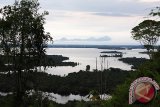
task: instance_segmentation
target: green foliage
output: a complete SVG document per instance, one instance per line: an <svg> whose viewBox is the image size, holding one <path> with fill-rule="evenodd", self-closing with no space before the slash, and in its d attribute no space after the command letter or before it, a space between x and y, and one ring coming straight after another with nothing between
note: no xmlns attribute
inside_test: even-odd
<svg viewBox="0 0 160 107"><path fill-rule="evenodd" d="M140 77L149 77L156 81L159 85L160 81L160 71L159 73L160 67L160 59L159 61L160 57L160 53L159 52L155 52L154 54L153 52L153 59L145 63L136 71L135 72L133 75L132 72L130 78L127 79L125 83L119 86L118 86L113 95L111 100L107 101L106 101L105 105L107 106L105 107L120 107L118 106L125 107L157 107L158 104L159 106L160 96L159 90L156 97L151 103L147 104L135 104L129 105L128 100L129 100L128 95L129 97L129 89L132 82L136 79Z"/></svg>
<svg viewBox="0 0 160 107"><path fill-rule="evenodd" d="M147 50L150 57L151 58L152 58L151 53L153 51L154 51L155 44L156 44L160 36L160 21L150 20L145 20L142 22L137 26L133 28L131 34L132 32L132 38L141 42Z"/></svg>
<svg viewBox="0 0 160 107"><path fill-rule="evenodd" d="M159 36L160 30L159 21L149 20L145 20L142 22L137 26L132 29L132 35L133 39L141 41L144 45L153 45L157 43L155 42L157 42L160 35Z"/></svg>
<svg viewBox="0 0 160 107"><path fill-rule="evenodd" d="M125 83L119 86L118 86L113 95L111 100L105 102L106 107L158 107L159 105L160 97L160 93L158 90L156 98L154 100L147 104L143 104L135 103L131 105L130 106L128 101L129 99L129 88L132 82L136 79L140 77L149 77L156 81L159 85L160 81L160 52L158 51L159 52L155 52L149 53L152 59L148 61L141 65L135 73L130 76ZM132 29L132 34L133 39L138 40L147 48L148 52L150 52L150 49L154 49L154 46L157 42L160 36L160 26L159 21L149 20L145 20L137 26ZM158 6L156 9L151 11L150 15L153 16L160 16L160 9Z"/></svg>
<svg viewBox="0 0 160 107"><path fill-rule="evenodd" d="M58 93L62 95L69 95L70 93L75 94L85 95L89 94L89 92L93 90L98 90L96 91L100 92L99 88L100 88L101 73L100 71L94 72L87 72L83 71L76 73L71 73L67 76L66 77L62 77L54 75L52 75L42 72L36 72L30 71L28 72L23 72L22 75L23 80L22 81L23 85L22 85L25 89L29 90L31 89L40 90L46 92L51 92ZM124 82L125 80L131 72L129 72L118 69L110 68L112 69L103 72L103 76L102 78L103 82L102 84L103 90L101 90L105 93L110 93L110 94L115 90L116 86ZM16 89L16 81L15 76L16 78L16 73L12 73L14 74L0 74L0 91L5 92L14 92Z"/></svg>
<svg viewBox="0 0 160 107"><path fill-rule="evenodd" d="M21 1L12 6L5 6L5 7L1 9L0 13L2 16L2 18L0 18L0 25L1 23L0 30L0 44L2 51L1 50L1 55L4 55L9 56L7 55L13 56L13 61L14 59L14 57L20 57L18 61L10 62L10 60L8 60L7 65L8 63L14 65L15 65L15 70L21 69L22 71L23 66L27 66L29 70L29 63L33 62L35 63L40 63L41 61L40 62L41 57L45 54L45 47L47 46L47 42L52 39L49 33L44 31L44 26L45 20L44 16L48 14L48 12L38 13L39 9L39 4L37 0L33 1L34 0L21 0ZM36 60L32 61L32 57L36 57Z"/></svg>
<svg viewBox="0 0 160 107"><path fill-rule="evenodd" d="M59 104L57 104L54 102L49 100L47 97L43 98L42 99L42 94L40 93L33 93L33 95L27 96L23 96L23 100L24 99L20 107L59 107ZM5 96L0 96L0 107L16 107L19 105L15 105L15 96L13 95L9 95Z"/></svg>
<svg viewBox="0 0 160 107"><path fill-rule="evenodd" d="M0 54L5 56L5 60L7 60L7 62L3 61L1 65L5 65L9 67L12 67L12 69L5 69L3 66L3 69L8 70L9 73L11 70L15 72L19 72L17 73L16 82L17 102L18 106L20 106L22 101L22 98L25 92L22 81L24 82L22 76L22 71L27 71L34 68L35 68L36 70L37 66L29 65L34 63L36 65L41 65L41 58L45 56L45 48L47 45L48 41L52 39L49 33L44 31L45 15L48 15L48 12L38 13L39 9L39 4L37 0L20 0L22 1L16 3L13 5L4 6L0 11L0 15L2 16L0 19L0 46L1 50ZM2 62L2 57L1 59L0 59ZM34 56L34 60L32 59Z"/></svg>
<svg viewBox="0 0 160 107"><path fill-rule="evenodd" d="M160 7L155 7L157 8L152 9L149 15L155 17L156 16L160 16Z"/></svg>

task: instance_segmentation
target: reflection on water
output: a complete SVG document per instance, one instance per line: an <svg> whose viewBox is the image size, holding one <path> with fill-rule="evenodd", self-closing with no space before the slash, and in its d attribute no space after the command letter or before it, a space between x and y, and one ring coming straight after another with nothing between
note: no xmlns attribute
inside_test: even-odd
<svg viewBox="0 0 160 107"><path fill-rule="evenodd" d="M79 70L84 70L86 69L86 65L90 65L91 69L91 72L94 69L96 69L96 57L97 59L97 67L99 71L101 68L101 60L99 56L100 56L100 52L105 51L116 51L114 50L109 49L105 49L87 48L48 48L47 50L47 54L52 55L61 55L69 57L71 59L68 61L78 62L81 64L75 67L57 67L49 68L45 71L50 74L59 75L63 76L69 74L67 73L75 72L79 72ZM131 69L131 65L126 64L120 61L118 61L118 58L112 57L108 57L107 59L106 57L106 62L108 62L109 63L105 63L105 68L111 68L109 67L119 68L125 70L129 70ZM143 49L134 49L130 50L117 50L126 54L123 55L123 58L127 57L148 58L149 58L148 55L144 54L140 54L139 52L141 52L146 51Z"/></svg>
<svg viewBox="0 0 160 107"><path fill-rule="evenodd" d="M86 97L88 97L88 95L84 96L70 94L69 96L64 96L57 94L51 93L45 92L47 93L43 93L43 95L48 96L49 96L49 99L56 102L60 104L65 104L69 101L75 101L73 100L78 101L83 101L81 100L86 101L90 101L90 99ZM107 100L111 98L111 96L106 94L102 95L101 94L101 98L103 98L103 100Z"/></svg>
<svg viewBox="0 0 160 107"><path fill-rule="evenodd" d="M70 94L69 96L62 96L58 94L50 93L44 93L45 95L50 96L49 99L56 102L60 104L65 104L69 101L75 101L73 100L79 101L83 100L84 101L88 101L90 100L86 97L88 96L83 96Z"/></svg>
<svg viewBox="0 0 160 107"><path fill-rule="evenodd" d="M63 96L58 94L45 92L42 92L42 96L45 97L47 97L51 100L56 102L57 103L61 104L65 104L70 101L90 101L90 99L86 97L88 97L88 95L84 96L70 94L69 96ZM111 95L104 94L102 95L100 95L103 100L107 100L113 97L109 96ZM6 96L10 94L14 94L11 92L8 93L0 92L1 97L2 96ZM36 91L31 90L27 92L31 93L28 95L32 95L33 91L34 92Z"/></svg>
<svg viewBox="0 0 160 107"><path fill-rule="evenodd" d="M0 96L6 96L14 93L11 92L6 93L4 92L0 92Z"/></svg>

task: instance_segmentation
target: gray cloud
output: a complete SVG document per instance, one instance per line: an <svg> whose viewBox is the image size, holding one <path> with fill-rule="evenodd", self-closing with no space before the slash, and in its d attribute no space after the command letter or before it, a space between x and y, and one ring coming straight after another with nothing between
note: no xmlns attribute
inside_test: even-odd
<svg viewBox="0 0 160 107"><path fill-rule="evenodd" d="M90 37L86 39L69 39L65 38L65 37L58 40L56 41L90 41L88 42L93 41L110 41L111 39L111 38L107 36L103 36L103 37L96 38L94 37Z"/></svg>
<svg viewBox="0 0 160 107"><path fill-rule="evenodd" d="M92 14L94 15L105 16L109 16L122 17L129 17L134 16L128 13L127 14L119 13L105 12L96 12Z"/></svg>
<svg viewBox="0 0 160 107"><path fill-rule="evenodd" d="M108 13L112 12L114 14L107 14L108 15L114 15L116 16L121 15L119 16L125 15L123 16L128 15L128 12L130 15L141 14L145 14L149 12L153 7L157 6L157 2L146 3L142 2L138 2L138 0L52 0L54 1L48 0L40 0L41 6L47 9L59 10L76 11L93 12L102 12L101 15L107 15L105 14ZM143 11L147 10L146 13ZM100 13L96 14L99 15L100 15Z"/></svg>
<svg viewBox="0 0 160 107"><path fill-rule="evenodd" d="M97 15L101 15L110 16L108 15L115 16L125 16L139 14L144 14L146 15L152 8L157 6L158 4L158 2L150 2L148 3L144 2L146 0L39 0L39 1L41 5L42 9L47 10L53 11L56 10L76 11L93 12L99 12L95 14ZM0 3L0 5L6 5L11 4L16 0L1 0ZM108 14L111 12L112 12L112 14ZM144 1L143 2L139 2L142 1ZM146 9L146 13L145 11Z"/></svg>
<svg viewBox="0 0 160 107"><path fill-rule="evenodd" d="M15 0L0 0L0 8L4 7L2 6L10 5L14 4Z"/></svg>

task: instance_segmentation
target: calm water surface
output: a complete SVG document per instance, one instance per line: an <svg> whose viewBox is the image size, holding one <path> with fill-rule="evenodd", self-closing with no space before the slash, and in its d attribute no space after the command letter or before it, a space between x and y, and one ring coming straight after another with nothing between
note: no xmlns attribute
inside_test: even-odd
<svg viewBox="0 0 160 107"><path fill-rule="evenodd" d="M144 54L140 54L139 52L141 52L145 51L145 49L141 49L125 50L115 50L105 49L87 48L48 48L47 50L47 54L52 55L62 55L70 58L69 59L68 61L71 61L80 63L79 65L75 67L71 67L69 66L48 68L46 71L47 73L57 75L63 76L69 74L67 73L75 72L79 72L80 70L84 70L86 69L86 65L90 65L91 69L90 70L96 69L96 57L97 59L97 67L99 71L101 68L101 62L102 62L100 57L99 57L101 53L99 52L106 51L119 51L124 53L123 58L127 57L148 58L149 58L148 55ZM119 68L125 70L131 70L131 65L126 64L121 61L118 61L118 58L113 57L109 57L105 59L105 64L104 62L103 68L111 68L109 67Z"/></svg>

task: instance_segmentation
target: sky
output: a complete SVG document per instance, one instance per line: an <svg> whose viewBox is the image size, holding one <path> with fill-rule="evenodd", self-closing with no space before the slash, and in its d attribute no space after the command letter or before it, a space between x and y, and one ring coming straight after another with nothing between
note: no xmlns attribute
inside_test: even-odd
<svg viewBox="0 0 160 107"><path fill-rule="evenodd" d="M137 25L141 22L146 19L148 19L148 15L151 10L152 9L160 4L160 0L39 0L41 8L41 11L45 10L49 12L49 14L46 18L45 30L50 33L54 40L54 44L87 44L110 45L136 45L140 43L136 41L131 38L131 29ZM5 6L3 5L13 4L15 0L0 0L0 7Z"/></svg>

